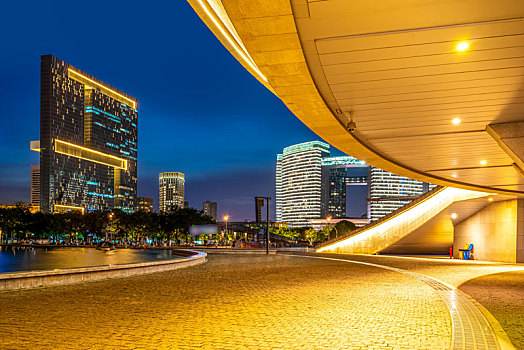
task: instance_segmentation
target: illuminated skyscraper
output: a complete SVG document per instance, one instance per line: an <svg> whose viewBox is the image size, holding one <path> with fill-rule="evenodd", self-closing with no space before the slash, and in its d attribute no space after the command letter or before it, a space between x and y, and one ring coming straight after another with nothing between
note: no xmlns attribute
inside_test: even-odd
<svg viewBox="0 0 524 350"><path fill-rule="evenodd" d="M288 223L288 227L300 227L309 225L308 219L321 217L321 194L322 186L321 161L323 157L329 155L330 147L328 144L318 141L312 141L291 146L284 148L282 155L277 157L277 173L276 185L277 211L281 211L280 220ZM280 166L281 171L278 170Z"/></svg>
<svg viewBox="0 0 524 350"><path fill-rule="evenodd" d="M154 202L153 198L145 197L138 197L137 200L137 210L147 212L153 212L154 210Z"/></svg>
<svg viewBox="0 0 524 350"><path fill-rule="evenodd" d="M276 221L279 222L283 221L282 218L282 163L283 155L278 153L277 157L276 170L276 205Z"/></svg>
<svg viewBox="0 0 524 350"><path fill-rule="evenodd" d="M347 210L346 206L347 194L347 186L365 186L368 184L367 171L368 165L362 161L350 156L337 156L335 157L327 157L322 159L322 202L321 218L331 217L332 218L343 218L347 217Z"/></svg>
<svg viewBox="0 0 524 350"><path fill-rule="evenodd" d="M31 206L38 207L40 207L40 165L33 165L32 163L31 168L31 185L30 202Z"/></svg>
<svg viewBox="0 0 524 350"><path fill-rule="evenodd" d="M371 200L369 203L369 212L371 220L376 220L390 213L408 203L416 197L421 195L433 186L420 181L404 177L373 167L369 167L369 177L368 196Z"/></svg>
<svg viewBox="0 0 524 350"><path fill-rule="evenodd" d="M184 208L184 195L185 177L183 173L179 172L162 172L159 176L159 211L164 212L169 210L174 207Z"/></svg>
<svg viewBox="0 0 524 350"><path fill-rule="evenodd" d="M329 157L330 151L330 146L324 142L315 141L295 145L285 148L282 154L277 154L276 171L276 222L287 222L289 227L310 226L310 219L324 219L329 216L334 219L347 217L347 186L367 186L369 199L367 217L375 220L395 210L419 196L435 186L415 180L399 176L376 168L370 167L366 163L351 156L343 156Z"/></svg>
<svg viewBox="0 0 524 350"><path fill-rule="evenodd" d="M216 202L207 201L203 203L203 211L204 215L207 215L211 217L216 221L217 219L217 202Z"/></svg>
<svg viewBox="0 0 524 350"><path fill-rule="evenodd" d="M109 210L117 208L127 212L136 210L137 172L137 100L121 91L51 55L41 56L41 138L40 142L41 188L41 211L52 212L67 210Z"/></svg>

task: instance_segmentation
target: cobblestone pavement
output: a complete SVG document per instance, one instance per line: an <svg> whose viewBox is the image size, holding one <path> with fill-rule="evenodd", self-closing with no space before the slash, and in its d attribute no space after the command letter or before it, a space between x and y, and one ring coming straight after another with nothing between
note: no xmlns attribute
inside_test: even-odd
<svg viewBox="0 0 524 350"><path fill-rule="evenodd" d="M519 349L524 349L524 271L517 271L513 272L507 272L479 277L469 281L460 286L460 289L477 300L480 303L496 318L507 333L513 344Z"/></svg>
<svg viewBox="0 0 524 350"><path fill-rule="evenodd" d="M79 349L358 349L448 349L451 337L451 321L446 305L432 288L415 278L396 272L370 266L318 259L301 259L290 256L236 256L210 255L208 263L186 269L141 276L35 290L0 293L0 349Z"/></svg>
<svg viewBox="0 0 524 350"><path fill-rule="evenodd" d="M511 264L440 259L425 259L403 258L387 256L354 255L338 254L300 254L345 259L388 266L433 277L461 290L472 297L485 307L497 320L507 334L512 343L519 349L524 349L524 264Z"/></svg>

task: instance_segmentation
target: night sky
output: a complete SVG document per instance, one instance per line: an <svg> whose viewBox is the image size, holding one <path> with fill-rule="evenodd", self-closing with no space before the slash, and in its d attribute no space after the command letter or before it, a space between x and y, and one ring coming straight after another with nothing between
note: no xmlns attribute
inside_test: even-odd
<svg viewBox="0 0 524 350"><path fill-rule="evenodd" d="M29 150L29 141L39 139L40 55L51 54L137 98L139 114L138 196L153 197L158 206L158 173L164 171L180 171L186 173L186 198L191 206L201 210L204 200L217 201L219 215L229 213L233 222L254 218L254 196L274 196L275 156L286 146L319 138L292 115L282 102L259 83L231 56L184 0L170 1L106 1L102 2L52 1L8 2L3 4L0 25L2 36L0 63L0 183L0 203L19 201L29 202L30 164L39 164L39 155ZM361 200L349 213L359 217L364 206L361 199L364 192L361 188L354 193ZM338 151L332 150L332 155L341 155Z"/></svg>

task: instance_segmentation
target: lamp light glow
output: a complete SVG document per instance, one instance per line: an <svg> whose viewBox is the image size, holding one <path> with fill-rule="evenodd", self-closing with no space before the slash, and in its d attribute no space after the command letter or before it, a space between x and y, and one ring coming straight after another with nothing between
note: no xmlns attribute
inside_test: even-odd
<svg viewBox="0 0 524 350"><path fill-rule="evenodd" d="M481 166L483 166L487 165L487 161L485 160L481 160L480 163Z"/></svg>
<svg viewBox="0 0 524 350"><path fill-rule="evenodd" d="M451 215L451 219L456 219L457 218L457 214L456 213L452 213Z"/></svg>
<svg viewBox="0 0 524 350"><path fill-rule="evenodd" d="M461 41L463 42L458 43L456 47L456 50L460 52L466 51L469 47L469 42L465 41Z"/></svg>
<svg viewBox="0 0 524 350"><path fill-rule="evenodd" d="M461 123L461 119L457 117L458 118L454 118L452 121L452 124L457 125Z"/></svg>

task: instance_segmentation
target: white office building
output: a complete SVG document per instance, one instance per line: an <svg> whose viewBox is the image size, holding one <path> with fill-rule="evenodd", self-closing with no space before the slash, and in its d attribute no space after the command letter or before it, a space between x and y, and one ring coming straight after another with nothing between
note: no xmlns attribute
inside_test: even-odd
<svg viewBox="0 0 524 350"><path fill-rule="evenodd" d="M331 148L328 144L318 141L312 141L291 146L284 148L283 153L277 156L276 191L276 199L277 221L287 222L288 227L297 227L310 226L309 219L320 217L321 213L322 170L322 158L328 156Z"/></svg>
<svg viewBox="0 0 524 350"><path fill-rule="evenodd" d="M159 176L159 211L164 212L169 210L174 207L184 208L184 197L185 175L180 172L162 172Z"/></svg>

